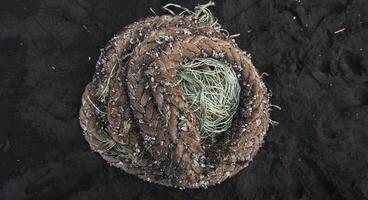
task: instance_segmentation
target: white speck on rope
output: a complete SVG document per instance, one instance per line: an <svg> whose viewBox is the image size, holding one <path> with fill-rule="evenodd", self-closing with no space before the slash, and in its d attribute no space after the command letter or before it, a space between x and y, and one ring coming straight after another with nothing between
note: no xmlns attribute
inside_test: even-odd
<svg viewBox="0 0 368 200"><path fill-rule="evenodd" d="M346 28L342 28L338 30L333 33L335 34L345 31Z"/></svg>

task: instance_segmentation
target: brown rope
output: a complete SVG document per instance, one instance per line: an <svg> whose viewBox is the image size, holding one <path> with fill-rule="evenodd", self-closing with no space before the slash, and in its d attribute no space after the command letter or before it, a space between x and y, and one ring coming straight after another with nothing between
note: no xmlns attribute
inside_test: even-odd
<svg viewBox="0 0 368 200"><path fill-rule="evenodd" d="M205 187L219 183L235 174L248 165L259 149L269 125L268 96L265 87L249 58L232 40L221 33L217 32L207 24L194 22L187 18L178 16L161 16L146 19L126 27L110 41L103 51L97 65L95 75L92 82L88 84L82 98L82 106L80 112L80 121L86 139L93 150L98 152L109 163L143 179L165 185L182 188L192 188ZM234 119L231 130L221 136L215 141L201 141L199 135L199 125L196 116L184 98L176 76L176 72L184 61L200 57L210 57L232 64L242 86L238 111Z"/></svg>

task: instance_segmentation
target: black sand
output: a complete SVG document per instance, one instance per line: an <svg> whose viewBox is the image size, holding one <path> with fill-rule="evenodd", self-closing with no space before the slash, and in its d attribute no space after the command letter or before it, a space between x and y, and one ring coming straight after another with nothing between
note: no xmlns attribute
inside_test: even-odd
<svg viewBox="0 0 368 200"><path fill-rule="evenodd" d="M280 123L269 131L264 146L251 165L236 176L220 185L203 190L188 190L182 191L148 183L107 165L97 154L91 152L83 138L78 118L81 95L84 87L92 78L99 51L120 28L141 18L152 15L149 8L153 8L157 14L165 14L160 8L170 1L66 0L0 0L0 103L1 107L0 128L0 199L10 200L27 199L223 199L368 199L368 0L226 0L216 2L215 14L230 33L241 33L237 40L241 48L251 53L253 61L261 73L265 71L264 80L273 94L272 102L281 107L281 111L274 109L271 117ZM198 2L193 0L181 4L190 8Z"/></svg>

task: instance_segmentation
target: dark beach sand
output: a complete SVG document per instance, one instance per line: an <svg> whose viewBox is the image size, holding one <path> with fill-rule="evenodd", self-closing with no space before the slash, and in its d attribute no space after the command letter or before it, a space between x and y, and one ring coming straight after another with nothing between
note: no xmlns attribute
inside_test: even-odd
<svg viewBox="0 0 368 200"><path fill-rule="evenodd" d="M280 123L277 127L271 128L262 149L248 168L221 184L207 189L182 191L148 183L108 165L96 154L91 152L83 138L78 118L81 94L85 86L92 78L99 51L120 28L141 18L152 15L149 8L153 8L157 14L164 14L160 7L170 2L155 0L131 0L0 0L0 164L0 199L8 200L29 199L138 199L211 199L301 199L368 199L368 0L217 0L214 10L220 21L229 32L242 34L236 40L241 48L252 54L252 59L260 73L265 72L264 81L273 94L272 102L283 109L272 111L272 118ZM181 4L190 8L198 2L191 0Z"/></svg>

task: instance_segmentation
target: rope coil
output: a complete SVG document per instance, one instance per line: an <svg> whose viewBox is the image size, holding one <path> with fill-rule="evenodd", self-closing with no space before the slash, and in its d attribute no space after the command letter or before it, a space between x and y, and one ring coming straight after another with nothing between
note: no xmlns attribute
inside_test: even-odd
<svg viewBox="0 0 368 200"><path fill-rule="evenodd" d="M110 40L102 52L96 67L96 72L91 82L87 85L82 97L82 106L80 112L80 122L86 139L90 146L112 165L146 180L168 186L183 188L192 188L205 187L219 183L245 168L259 150L269 125L269 97L262 81L247 55L229 37L207 21L185 16L169 16L165 15L148 18L127 26ZM195 81L197 86L190 85L190 81ZM210 136L213 140L204 140Z"/></svg>

